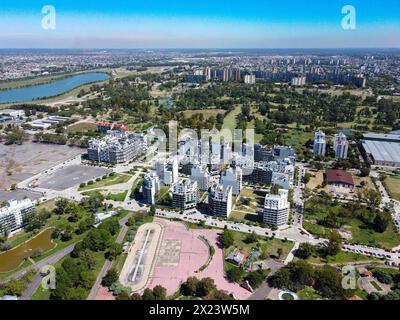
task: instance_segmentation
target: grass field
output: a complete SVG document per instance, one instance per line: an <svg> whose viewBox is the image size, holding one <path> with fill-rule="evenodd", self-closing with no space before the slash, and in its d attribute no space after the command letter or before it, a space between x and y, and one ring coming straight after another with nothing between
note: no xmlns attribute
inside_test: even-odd
<svg viewBox="0 0 400 320"><path fill-rule="evenodd" d="M107 187L107 186L125 183L129 181L131 178L131 176L126 174L116 174L113 176L107 176L107 178L99 181L95 181L92 185L87 185L83 188L79 188L79 191L83 191L90 190L97 188Z"/></svg>
<svg viewBox="0 0 400 320"><path fill-rule="evenodd" d="M122 202L125 200L126 196L128 191L125 191L120 193L114 194L108 194L106 198L106 200L108 200Z"/></svg>
<svg viewBox="0 0 400 320"><path fill-rule="evenodd" d="M387 249L392 249L400 244L400 236L396 231L391 220L386 230L384 233L377 232L357 218L349 218L344 219L343 229L347 231L351 232L351 241L360 244L376 247L381 247ZM329 232L334 229L326 228L317 224L317 221L323 220L330 212L337 215L341 209L341 205L336 205L328 206L312 199L306 202L303 227L309 232L317 236L326 237Z"/></svg>
<svg viewBox="0 0 400 320"><path fill-rule="evenodd" d="M228 129L233 130L236 128L237 122L236 118L241 112L241 106L236 106L235 109L228 113L224 119L224 123L223 124L222 129Z"/></svg>
<svg viewBox="0 0 400 320"><path fill-rule="evenodd" d="M79 132L96 131L97 129L97 124L92 122L81 122L70 125L71 126L67 127L66 132L69 133Z"/></svg>
<svg viewBox="0 0 400 320"><path fill-rule="evenodd" d="M241 211L245 211L251 213L256 213L257 208L259 208L263 206L265 198L265 193L261 192L259 192L249 189L243 189L240 193L240 197L236 204L235 210ZM242 201L247 199L249 202L249 204L244 204Z"/></svg>
<svg viewBox="0 0 400 320"><path fill-rule="evenodd" d="M307 287L297 292L298 297L299 295L300 300L321 300L322 298L314 289L310 287Z"/></svg>
<svg viewBox="0 0 400 320"><path fill-rule="evenodd" d="M286 258L293 246L293 243L289 241L285 241L277 239L273 239L273 240L265 238L260 238L258 242L262 251L266 251L267 255L272 257L276 257L278 249L282 249L282 254L279 260L283 261ZM234 245L224 251L224 256L227 257L229 253L238 247L249 252L258 244L256 243L246 243L245 241L247 234L235 231L231 231L234 239Z"/></svg>
<svg viewBox="0 0 400 320"><path fill-rule="evenodd" d="M317 264L323 264L327 263L332 264L340 264L364 262L377 262L380 260L379 259L351 252L346 252L342 251L337 254L338 255L332 256L328 256L326 260L316 255L313 256L307 259L306 261L310 263Z"/></svg>
<svg viewBox="0 0 400 320"><path fill-rule="evenodd" d="M225 112L225 110L221 109L206 109L202 110L189 110L180 112L185 116L183 117L188 118L194 115L199 114L203 114L205 120L206 119L207 119L214 116L215 118L217 115L218 114L224 114Z"/></svg>
<svg viewBox="0 0 400 320"><path fill-rule="evenodd" d="M391 197L396 200L400 201L400 176L388 176L385 180L384 182L386 189Z"/></svg>

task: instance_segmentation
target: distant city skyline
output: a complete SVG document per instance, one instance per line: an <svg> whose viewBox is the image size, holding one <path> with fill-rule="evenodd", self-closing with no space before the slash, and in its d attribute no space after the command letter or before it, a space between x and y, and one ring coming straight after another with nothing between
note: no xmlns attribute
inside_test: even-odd
<svg viewBox="0 0 400 320"><path fill-rule="evenodd" d="M112 2L101 0L90 0L73 3L59 0L53 0L46 3L39 3L33 0L18 1L2 0L0 15L0 48L114 48L118 49L141 48L325 48L400 48L400 7L397 0L388 0L384 2L376 0L328 1L323 2L315 0L283 0L277 1L259 0L251 1L237 0L233 1L221 0L194 2L179 0L162 1L158 0L116 0ZM356 30L346 30L342 29L342 8L346 5L352 5L356 10ZM46 31L42 26L42 7L46 5L54 6L56 13L56 29Z"/></svg>

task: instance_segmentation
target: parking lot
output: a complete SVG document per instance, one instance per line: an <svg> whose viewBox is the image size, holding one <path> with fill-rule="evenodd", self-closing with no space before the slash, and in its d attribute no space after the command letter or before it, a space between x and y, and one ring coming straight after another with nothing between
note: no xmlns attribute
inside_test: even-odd
<svg viewBox="0 0 400 320"><path fill-rule="evenodd" d="M73 165L62 168L58 170L53 173L47 174L46 173L39 179L38 183L38 187L42 188L55 190L60 191L70 188L84 182L95 179L111 172L111 170L103 168L96 167L92 167L80 165Z"/></svg>

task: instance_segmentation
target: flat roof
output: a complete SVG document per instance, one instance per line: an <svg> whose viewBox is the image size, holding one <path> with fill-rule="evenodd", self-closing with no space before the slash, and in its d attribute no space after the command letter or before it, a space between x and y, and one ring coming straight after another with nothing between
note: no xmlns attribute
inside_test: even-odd
<svg viewBox="0 0 400 320"><path fill-rule="evenodd" d="M370 133L363 135L364 139L369 140L373 139L374 140L389 140L396 141L400 142L400 135L394 134L387 134L371 133Z"/></svg>
<svg viewBox="0 0 400 320"><path fill-rule="evenodd" d="M366 152L372 156L375 161L396 162L400 163L400 143L395 142L381 141L362 140L361 142L363 147Z"/></svg>

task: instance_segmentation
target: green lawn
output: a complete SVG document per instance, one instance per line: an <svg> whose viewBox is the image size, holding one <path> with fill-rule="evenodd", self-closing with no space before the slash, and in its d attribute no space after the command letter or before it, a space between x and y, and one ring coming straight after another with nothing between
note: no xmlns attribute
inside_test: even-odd
<svg viewBox="0 0 400 320"><path fill-rule="evenodd" d="M391 197L396 200L400 201L400 176L389 176L385 179L384 184L386 188L386 189Z"/></svg>
<svg viewBox="0 0 400 320"><path fill-rule="evenodd" d="M289 241L285 241L277 239L269 239L264 237L260 237L258 242L261 248L261 251L266 251L268 256L276 256L279 248L282 249L282 254L279 260L283 261L289 253L293 247L293 243ZM234 244L229 248L224 250L224 257L226 258L232 250L233 251L236 247L238 247L249 252L250 252L252 248L256 247L257 243L245 243L244 241L248 234L235 231L231 231L234 239ZM225 263L227 267L229 267L229 263Z"/></svg>
<svg viewBox="0 0 400 320"><path fill-rule="evenodd" d="M108 194L106 198L106 200L110 200L114 201L123 202L125 199L128 191L126 191L116 194Z"/></svg>
<svg viewBox="0 0 400 320"><path fill-rule="evenodd" d="M322 298L314 289L310 287L307 287L297 292L298 297L299 295L300 300L321 300Z"/></svg>
<svg viewBox="0 0 400 320"><path fill-rule="evenodd" d="M343 264L357 262L379 262L380 260L374 257L370 257L363 255L351 252L340 251L337 255L333 256L328 256L326 260L322 258L317 255L315 255L307 259L306 261L310 263L317 264L323 264L327 263L332 264ZM296 260L300 260L301 259L295 258Z"/></svg>
<svg viewBox="0 0 400 320"><path fill-rule="evenodd" d="M382 233L376 232L371 226L367 225L358 218L349 218L344 218L344 223L343 228L351 232L352 236L351 241L356 243L361 244L388 249L392 249L400 244L400 235L396 232L392 221L390 221L386 231ZM313 198L306 202L305 207L304 220L303 227L309 232L317 236L326 237L328 234L333 229L327 228L317 224L317 222L324 219L328 214L330 212L337 215L341 209L341 205L332 203L325 204L317 199Z"/></svg>
<svg viewBox="0 0 400 320"><path fill-rule="evenodd" d="M251 213L256 213L257 209L263 206L265 199L265 193L256 191L249 189L243 189L240 193L240 197L239 201L236 201L235 211L236 210L241 211L245 211ZM247 199L251 202L247 205L242 203L243 199Z"/></svg>
<svg viewBox="0 0 400 320"><path fill-rule="evenodd" d="M132 176L125 174L116 174L113 176L107 176L107 178L99 181L93 181L95 182L91 185L87 185L83 188L79 188L79 191L83 191L90 190L97 188L107 187L107 186L125 183L129 181L132 177Z"/></svg>
<svg viewBox="0 0 400 320"><path fill-rule="evenodd" d="M224 119L222 129L228 129L233 130L236 128L237 122L236 118L241 112L241 106L236 106L235 109L228 113Z"/></svg>
<svg viewBox="0 0 400 320"><path fill-rule="evenodd" d="M351 230L354 241L358 243L363 244L374 246L382 246L383 248L390 249L399 245L400 243L400 236L396 231L391 220L385 232L381 233L376 232L370 229L366 229L360 221L355 219L351 221Z"/></svg>

